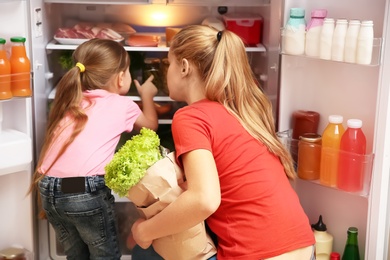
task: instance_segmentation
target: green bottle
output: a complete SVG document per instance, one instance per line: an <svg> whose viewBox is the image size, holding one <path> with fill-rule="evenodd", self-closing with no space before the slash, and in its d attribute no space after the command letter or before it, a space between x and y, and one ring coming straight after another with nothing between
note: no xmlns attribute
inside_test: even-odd
<svg viewBox="0 0 390 260"><path fill-rule="evenodd" d="M358 229L355 227L349 227L347 233L347 240L344 251L342 256L342 260L360 260L357 235L358 235Z"/></svg>

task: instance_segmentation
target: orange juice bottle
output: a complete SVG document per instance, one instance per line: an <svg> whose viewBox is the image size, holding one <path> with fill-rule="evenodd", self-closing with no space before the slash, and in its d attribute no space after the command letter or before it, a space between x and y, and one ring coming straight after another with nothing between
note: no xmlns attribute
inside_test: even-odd
<svg viewBox="0 0 390 260"><path fill-rule="evenodd" d="M327 186L335 187L337 183L338 162L339 158L339 151L341 138L345 130L342 124L343 122L343 117L340 115L330 115L328 119L329 123L325 129L322 135L322 144L320 174L320 183Z"/></svg>
<svg viewBox="0 0 390 260"><path fill-rule="evenodd" d="M11 85L11 70L10 63L7 57L6 50L5 52L4 46L6 42L6 40L2 38L0 38L0 100L8 99L12 98Z"/></svg>
<svg viewBox="0 0 390 260"><path fill-rule="evenodd" d="M25 43L26 39L23 37L12 37L11 40L12 44L10 61L11 67L11 89L13 96L24 97L31 96L30 78L30 74L31 68L30 61L26 54Z"/></svg>

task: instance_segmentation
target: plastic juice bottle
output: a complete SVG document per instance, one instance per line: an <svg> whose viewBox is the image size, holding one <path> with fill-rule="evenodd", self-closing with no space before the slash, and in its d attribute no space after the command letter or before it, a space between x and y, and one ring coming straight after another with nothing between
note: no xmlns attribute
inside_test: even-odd
<svg viewBox="0 0 390 260"><path fill-rule="evenodd" d="M337 179L337 188L350 192L358 192L362 190L363 186L365 167L364 161L366 152L366 138L361 128L362 126L362 121L358 119L349 119L347 122L348 127L342 136L340 143L339 160L338 172Z"/></svg>
<svg viewBox="0 0 390 260"><path fill-rule="evenodd" d="M315 246L315 251L316 259L319 260L329 260L330 256L332 252L333 242L333 236L327 232L327 228L325 224L324 224L322 220L321 214L317 223L312 225L314 236L316 241Z"/></svg>
<svg viewBox="0 0 390 260"><path fill-rule="evenodd" d="M337 182L338 163L339 157L339 151L341 138L345 131L345 130L342 124L344 118L340 115L330 115L328 119L329 123L325 129L322 135L322 148L321 153L320 176L320 183L327 186L335 187Z"/></svg>
<svg viewBox="0 0 390 260"><path fill-rule="evenodd" d="M7 57L6 50L5 52L4 46L6 42L6 40L2 38L0 38L0 100L8 99L12 98L11 85L11 68L10 63Z"/></svg>
<svg viewBox="0 0 390 260"><path fill-rule="evenodd" d="M12 37L11 40L12 44L10 61L11 67L11 88L13 96L23 97L27 96L31 96L30 79L30 74L31 68L30 61L26 54L25 43L26 39L23 37Z"/></svg>

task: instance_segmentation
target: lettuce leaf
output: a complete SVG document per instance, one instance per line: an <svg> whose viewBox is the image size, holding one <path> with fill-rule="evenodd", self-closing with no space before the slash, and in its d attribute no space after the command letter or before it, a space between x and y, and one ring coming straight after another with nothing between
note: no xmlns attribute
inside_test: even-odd
<svg viewBox="0 0 390 260"><path fill-rule="evenodd" d="M122 146L114 155L112 159L105 167L105 181L107 186L113 191L122 197L126 195L130 188L137 184L142 179L146 172L146 170L156 162L162 158L160 150L160 140L156 132L146 128L142 128L139 135L135 135Z"/></svg>

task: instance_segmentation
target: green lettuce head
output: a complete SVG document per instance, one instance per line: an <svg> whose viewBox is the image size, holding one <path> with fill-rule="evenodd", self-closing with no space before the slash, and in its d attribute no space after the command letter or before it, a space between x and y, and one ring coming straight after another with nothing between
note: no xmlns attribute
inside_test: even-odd
<svg viewBox="0 0 390 260"><path fill-rule="evenodd" d="M146 170L156 162L162 158L160 150L160 140L155 131L146 128L142 128L139 135L135 135L122 146L114 155L112 159L105 167L105 181L107 186L113 191L122 197L126 195L130 188L137 184L144 176L146 172Z"/></svg>

